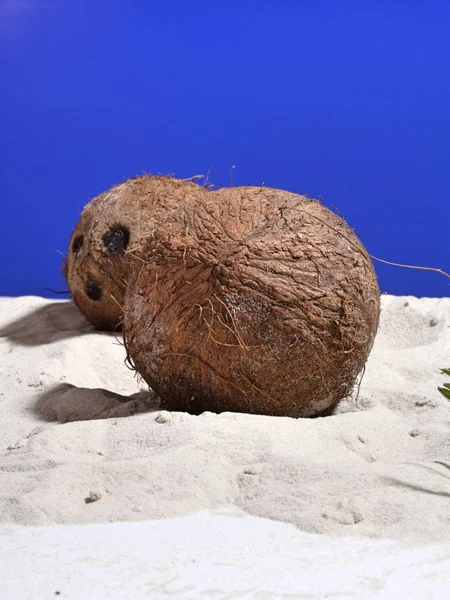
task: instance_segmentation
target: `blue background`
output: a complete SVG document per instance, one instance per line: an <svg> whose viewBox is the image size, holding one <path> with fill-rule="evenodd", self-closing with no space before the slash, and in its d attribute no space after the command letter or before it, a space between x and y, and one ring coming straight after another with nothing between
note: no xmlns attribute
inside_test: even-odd
<svg viewBox="0 0 450 600"><path fill-rule="evenodd" d="M359 234L370 253L390 261L440 267L450 272L448 244L450 193L450 2L277 0L185 2L140 0L3 0L0 5L1 230L0 295L45 294L44 288L65 289L57 250L65 252L81 208L93 197L121 180L145 171L187 177L213 169L209 180L218 185L228 185L232 165L234 184L263 184L322 198L327 205L335 205ZM440 275L376 264L382 292L423 296L450 296L450 280Z"/></svg>

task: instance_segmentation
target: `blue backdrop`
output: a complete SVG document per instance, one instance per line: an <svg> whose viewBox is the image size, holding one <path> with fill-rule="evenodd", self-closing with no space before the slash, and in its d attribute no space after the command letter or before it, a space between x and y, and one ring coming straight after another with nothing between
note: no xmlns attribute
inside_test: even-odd
<svg viewBox="0 0 450 600"><path fill-rule="evenodd" d="M322 198L327 205L335 205L359 234L371 254L394 262L440 267L450 272L448 241L450 194L450 2L277 0L241 1L62 0L3 0L0 4L0 34L1 204L2 210L0 295L45 294L44 288L65 289L57 250L64 252L81 208L94 196L125 178L144 172L172 173L181 178L205 172L212 166L211 182L227 186L232 165L234 184L263 184ZM450 281L442 276L376 264L382 292L423 296L450 296Z"/></svg>

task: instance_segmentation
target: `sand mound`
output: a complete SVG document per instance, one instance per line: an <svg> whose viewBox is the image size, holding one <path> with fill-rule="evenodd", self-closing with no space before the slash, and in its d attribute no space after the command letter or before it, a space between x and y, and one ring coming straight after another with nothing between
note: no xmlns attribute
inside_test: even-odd
<svg viewBox="0 0 450 600"><path fill-rule="evenodd" d="M400 539L421 543L450 540L450 404L436 390L443 380L438 368L450 365L450 299L420 299L383 296L380 329L369 360L357 402L354 398L342 403L331 416L313 419L295 419L226 413L195 416L166 410L153 395L145 390L124 364L125 352L115 335L92 331L72 304L32 297L0 299L1 370L0 425L2 431L0 521L28 525L100 523L184 516L197 511L232 507L249 514L294 524L304 532ZM91 493L98 496L97 502L85 502Z"/></svg>

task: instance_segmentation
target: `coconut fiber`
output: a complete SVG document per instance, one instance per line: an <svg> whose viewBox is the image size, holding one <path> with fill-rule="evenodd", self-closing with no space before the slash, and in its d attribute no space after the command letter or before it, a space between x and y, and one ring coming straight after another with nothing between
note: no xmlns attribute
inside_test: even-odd
<svg viewBox="0 0 450 600"><path fill-rule="evenodd" d="M192 198L155 230L142 252L144 261L134 265L125 299L124 330L129 357L145 380L172 408L197 413L204 411L239 411L271 415L308 416L319 414L350 394L371 350L378 325L380 294L373 265L363 245L344 220L315 200L280 190L252 187L222 189Z"/></svg>
<svg viewBox="0 0 450 600"><path fill-rule="evenodd" d="M132 264L136 260L143 245L158 224L166 218L172 211L177 210L192 196L207 193L205 189L194 183L169 177L145 175L128 180L94 198L85 208L71 237L68 254L64 264L64 271L73 300L80 310L90 322L100 329L117 329L121 326L125 288Z"/></svg>

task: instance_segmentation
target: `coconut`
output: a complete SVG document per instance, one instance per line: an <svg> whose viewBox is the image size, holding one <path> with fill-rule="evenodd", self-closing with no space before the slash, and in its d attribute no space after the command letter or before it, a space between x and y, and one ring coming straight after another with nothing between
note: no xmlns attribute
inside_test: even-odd
<svg viewBox="0 0 450 600"><path fill-rule="evenodd" d="M250 187L222 189L190 202L166 221L163 228L157 229L145 248L145 264L136 265L130 278L125 299L124 334L129 357L148 384L173 408L193 413L231 411L300 417L317 415L351 393L372 347L379 321L380 295L374 268L365 248L344 220L315 200L280 190Z"/></svg>
<svg viewBox="0 0 450 600"><path fill-rule="evenodd" d="M122 320L124 295L128 277L133 262L139 259L140 250L157 225L173 211L178 209L192 196L207 192L193 182L176 179L170 177L145 175L127 180L96 197L86 206L72 234L67 258L64 265L64 271L73 300L80 310L90 322L100 329L110 329L119 328Z"/></svg>

